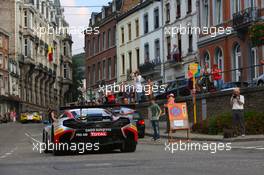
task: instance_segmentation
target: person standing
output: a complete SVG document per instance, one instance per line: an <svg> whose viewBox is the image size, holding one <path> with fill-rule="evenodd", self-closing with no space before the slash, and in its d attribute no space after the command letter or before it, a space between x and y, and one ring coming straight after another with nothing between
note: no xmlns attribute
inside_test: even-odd
<svg viewBox="0 0 264 175"><path fill-rule="evenodd" d="M155 141L159 139L160 138L159 127L159 118L162 112L158 104L157 105L154 98L152 98L151 101L150 108L149 106L150 118L153 130L153 140Z"/></svg>
<svg viewBox="0 0 264 175"><path fill-rule="evenodd" d="M214 84L217 89L217 90L221 90L222 86L222 80L221 69L219 69L217 64L215 64L214 66L213 64L212 75L212 79L214 80Z"/></svg>
<svg viewBox="0 0 264 175"><path fill-rule="evenodd" d="M140 71L136 71L134 74L135 88L136 97L136 101L138 104L141 100L142 92L142 77L139 72Z"/></svg>
<svg viewBox="0 0 264 175"><path fill-rule="evenodd" d="M232 106L232 112L233 124L234 134L237 135L245 136L245 131L244 114L244 109L245 99L243 95L240 95L240 90L239 88L235 88L232 95L230 102Z"/></svg>
<svg viewBox="0 0 264 175"><path fill-rule="evenodd" d="M169 113L168 106L175 103L175 97L173 93L172 93L168 95L167 98L167 102L168 103L164 104L165 113L166 117L166 123L167 127L165 133L169 133L170 129L170 122Z"/></svg>

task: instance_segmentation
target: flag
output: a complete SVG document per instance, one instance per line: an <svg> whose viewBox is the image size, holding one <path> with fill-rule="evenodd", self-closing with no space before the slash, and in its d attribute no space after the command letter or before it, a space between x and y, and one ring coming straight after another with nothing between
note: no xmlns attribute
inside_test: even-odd
<svg viewBox="0 0 264 175"><path fill-rule="evenodd" d="M53 50L51 46L49 46L48 49L48 58L49 62L52 62L53 60Z"/></svg>

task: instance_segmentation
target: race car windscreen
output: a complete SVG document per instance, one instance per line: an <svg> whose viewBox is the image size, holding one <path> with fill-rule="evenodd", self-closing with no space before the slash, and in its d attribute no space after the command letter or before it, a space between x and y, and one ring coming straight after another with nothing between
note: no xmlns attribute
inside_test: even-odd
<svg viewBox="0 0 264 175"><path fill-rule="evenodd" d="M92 121L111 121L113 116L114 115L110 112L104 109L90 108L88 109L80 109L72 110L71 113L73 114L74 118L83 120Z"/></svg>

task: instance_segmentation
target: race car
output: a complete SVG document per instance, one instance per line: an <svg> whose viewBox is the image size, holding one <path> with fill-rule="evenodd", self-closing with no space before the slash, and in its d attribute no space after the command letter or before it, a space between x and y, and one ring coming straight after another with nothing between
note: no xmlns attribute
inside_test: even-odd
<svg viewBox="0 0 264 175"><path fill-rule="evenodd" d="M43 130L43 141L45 149L44 150L45 153L52 152L56 155L60 155L66 152L72 152L83 153L89 151L101 151L119 149L123 152L134 152L136 149L138 139L138 135L137 128L132 124L128 118L124 117L118 117L108 110L103 108L97 108L91 107L89 108L73 108L64 110L57 120L52 124L48 124ZM89 148L90 149L84 150L79 150L79 145L85 146L87 149L87 143ZM63 149L57 145L64 145ZM50 149L49 145L52 145L52 149Z"/></svg>
<svg viewBox="0 0 264 175"><path fill-rule="evenodd" d="M24 112L26 113L21 113L20 117L20 121L21 123L32 122L41 122L42 120L42 114L41 116L40 112Z"/></svg>

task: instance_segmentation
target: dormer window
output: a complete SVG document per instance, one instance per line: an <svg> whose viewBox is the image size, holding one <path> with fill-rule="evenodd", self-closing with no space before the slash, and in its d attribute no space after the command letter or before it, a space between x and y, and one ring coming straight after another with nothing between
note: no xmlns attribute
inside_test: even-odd
<svg viewBox="0 0 264 175"><path fill-rule="evenodd" d="M105 8L103 6L102 11L102 19L106 18L105 17Z"/></svg>
<svg viewBox="0 0 264 175"><path fill-rule="evenodd" d="M112 12L115 12L116 10L116 0L113 0L112 3Z"/></svg>

